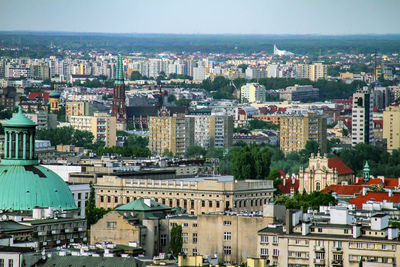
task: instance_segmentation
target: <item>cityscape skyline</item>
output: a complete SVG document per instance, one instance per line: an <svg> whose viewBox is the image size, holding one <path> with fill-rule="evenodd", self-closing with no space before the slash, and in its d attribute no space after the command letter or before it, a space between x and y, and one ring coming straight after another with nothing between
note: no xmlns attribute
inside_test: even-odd
<svg viewBox="0 0 400 267"><path fill-rule="evenodd" d="M235 1L231 2L224 0L214 3L210 1L197 2L174 0L161 2L156 0L146 1L135 1L128 3L118 1L111 5L104 1L89 1L85 2L69 1L58 1L54 2L43 0L32 2L21 0L14 1L2 0L0 4L3 8L0 11L0 30L11 31L35 31L106 33L160 33L183 34L297 34L338 35L367 34L395 34L400 32L396 26L400 23L396 13L400 6L400 2L392 0L382 2L373 0L362 1L358 0L344 1L261 1L257 0L247 1Z"/></svg>

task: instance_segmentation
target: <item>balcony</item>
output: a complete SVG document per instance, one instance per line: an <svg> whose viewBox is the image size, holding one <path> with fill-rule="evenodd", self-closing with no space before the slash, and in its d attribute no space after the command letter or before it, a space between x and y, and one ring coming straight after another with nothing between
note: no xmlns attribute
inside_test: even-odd
<svg viewBox="0 0 400 267"><path fill-rule="evenodd" d="M321 265L325 265L325 260L323 259L314 259L314 263L317 264Z"/></svg>
<svg viewBox="0 0 400 267"><path fill-rule="evenodd" d="M332 260L332 265L330 266L337 267L343 267L343 260Z"/></svg>

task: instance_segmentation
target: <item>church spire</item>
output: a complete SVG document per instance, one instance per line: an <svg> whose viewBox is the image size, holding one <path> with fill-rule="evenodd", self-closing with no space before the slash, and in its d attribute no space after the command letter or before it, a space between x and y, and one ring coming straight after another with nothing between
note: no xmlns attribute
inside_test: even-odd
<svg viewBox="0 0 400 267"><path fill-rule="evenodd" d="M122 58L119 54L117 61L116 73L115 78L115 84L124 84L124 82L123 67Z"/></svg>

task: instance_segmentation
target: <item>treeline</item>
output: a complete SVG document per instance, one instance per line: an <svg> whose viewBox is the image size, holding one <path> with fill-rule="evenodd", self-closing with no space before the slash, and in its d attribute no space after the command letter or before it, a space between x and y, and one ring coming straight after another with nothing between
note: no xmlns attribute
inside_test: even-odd
<svg viewBox="0 0 400 267"><path fill-rule="evenodd" d="M275 197L274 203L278 205L284 205L288 209L301 209L305 211L309 208L316 210L318 210L319 206L323 206L336 205L338 202L331 194L327 193L323 193L319 191L315 191L311 193L296 193L292 196L282 195Z"/></svg>
<svg viewBox="0 0 400 267"><path fill-rule="evenodd" d="M60 145L60 144L65 145L74 145L78 147L82 147L89 148L93 149L96 145L100 146L104 146L104 143L93 144L94 137L92 133L88 131L75 130L74 128L70 127L60 127L60 128L44 130L38 130L36 133L36 140L49 140L53 146Z"/></svg>
<svg viewBox="0 0 400 267"><path fill-rule="evenodd" d="M148 139L143 137L132 134L129 134L123 131L118 131L117 134L119 136L126 136L126 139L122 147L117 146L111 147L99 147L96 151L97 156L108 155L114 155L112 154L120 155L124 157L147 157L151 156L151 153L147 146L148 146Z"/></svg>

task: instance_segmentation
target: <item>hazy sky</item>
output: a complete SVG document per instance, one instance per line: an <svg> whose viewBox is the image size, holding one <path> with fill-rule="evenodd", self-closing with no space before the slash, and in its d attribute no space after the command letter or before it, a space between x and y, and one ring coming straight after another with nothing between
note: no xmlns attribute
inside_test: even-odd
<svg viewBox="0 0 400 267"><path fill-rule="evenodd" d="M225 0L74 0L0 0L0 30L64 31L75 32L141 33L213 33L268 34L331 34L400 33L400 0Z"/></svg>

